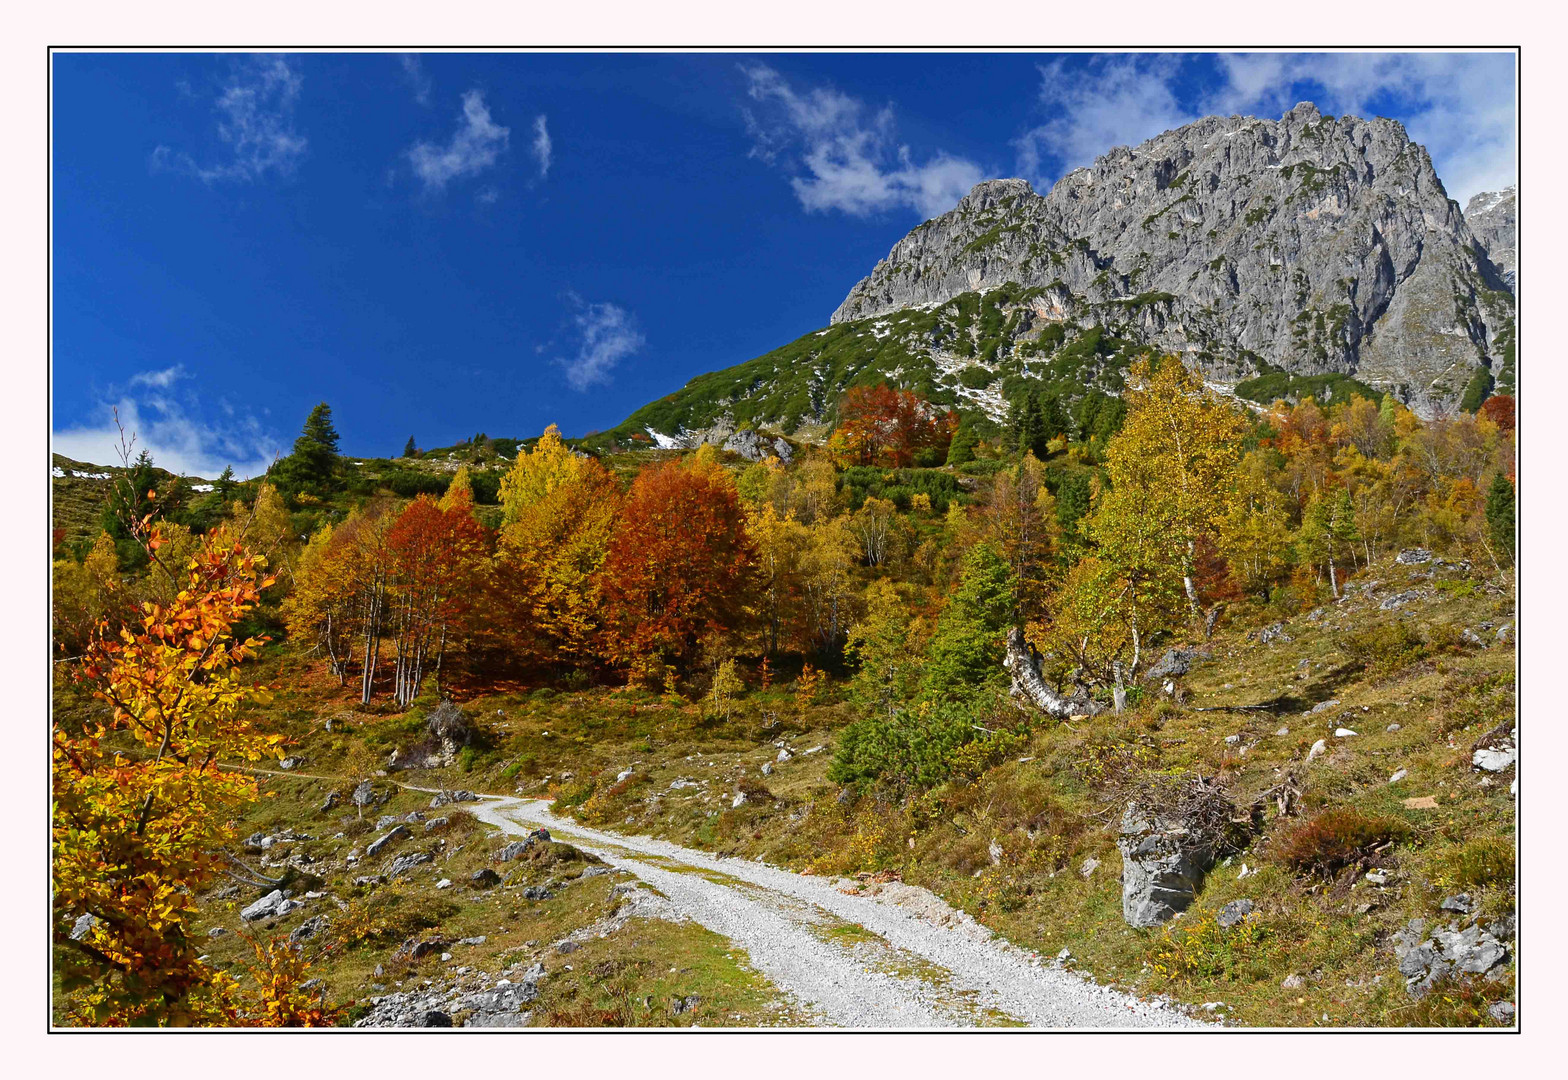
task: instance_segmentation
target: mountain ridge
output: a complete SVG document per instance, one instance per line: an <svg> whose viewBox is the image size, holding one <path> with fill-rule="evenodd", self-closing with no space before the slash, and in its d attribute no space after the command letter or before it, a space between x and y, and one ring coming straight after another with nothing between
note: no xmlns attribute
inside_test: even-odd
<svg viewBox="0 0 1568 1080"><path fill-rule="evenodd" d="M750 427L789 434L830 424L833 404L849 385L883 380L917 389L932 401L997 420L1022 383L1037 378L1073 395L1084 387L1118 393L1121 369L1141 350L1183 354L1212 384L1263 399L1280 385L1330 396L1338 386L1391 394L1428 417L1513 385L1514 304L1508 220L1475 232L1441 183L1428 153L1396 120L1326 117L1306 102L1276 120L1209 116L1131 147L1118 147L1058 180L1044 196L1022 179L984 180L947 213L917 225L846 296L826 326L746 363L706 374L637 411L602 437L682 446Z"/></svg>

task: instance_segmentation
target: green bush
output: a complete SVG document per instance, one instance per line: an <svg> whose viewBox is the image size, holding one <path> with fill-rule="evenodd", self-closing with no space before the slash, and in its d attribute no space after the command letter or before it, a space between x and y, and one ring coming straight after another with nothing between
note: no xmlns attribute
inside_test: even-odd
<svg viewBox="0 0 1568 1080"><path fill-rule="evenodd" d="M958 377L960 384L967 388L977 390L987 387L997 379L998 373L976 365L971 365L959 372Z"/></svg>
<svg viewBox="0 0 1568 1080"><path fill-rule="evenodd" d="M383 477L382 484L399 496L406 498L413 498L421 494L443 495L449 485L449 478L439 475L398 469L391 471Z"/></svg>
<svg viewBox="0 0 1568 1080"><path fill-rule="evenodd" d="M1468 842L1450 854L1444 880L1449 886L1461 889L1487 887L1509 887L1515 882L1515 850L1511 839L1503 837L1483 837Z"/></svg>

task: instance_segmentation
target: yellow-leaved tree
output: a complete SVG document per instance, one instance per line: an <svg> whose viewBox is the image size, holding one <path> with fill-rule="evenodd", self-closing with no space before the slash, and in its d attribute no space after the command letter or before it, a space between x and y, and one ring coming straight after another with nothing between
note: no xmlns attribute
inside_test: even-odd
<svg viewBox="0 0 1568 1080"><path fill-rule="evenodd" d="M503 594L514 598L514 619L532 636L535 659L580 661L588 657L599 622L600 576L623 498L613 475L597 460L578 453L565 445L556 426L550 425L531 451L519 455L499 486L503 513L498 560Z"/></svg>
<svg viewBox="0 0 1568 1080"><path fill-rule="evenodd" d="M110 1026L329 1022L328 1011L303 1005L297 989L303 961L272 946L262 956L260 999L245 1000L235 979L204 964L192 927L195 894L217 871L224 847L234 839L236 811L257 796L255 780L219 765L277 754L283 737L260 732L243 706L265 693L236 679L233 669L260 645L257 639L236 640L232 630L270 583L264 560L248 552L226 526L212 530L178 566L158 562L163 535L157 526L138 534L159 567L180 582L169 600L147 600L117 633L101 622L78 673L108 710L82 725L58 719L53 726L52 810L53 922L57 973L69 997L68 1013L76 1023Z"/></svg>

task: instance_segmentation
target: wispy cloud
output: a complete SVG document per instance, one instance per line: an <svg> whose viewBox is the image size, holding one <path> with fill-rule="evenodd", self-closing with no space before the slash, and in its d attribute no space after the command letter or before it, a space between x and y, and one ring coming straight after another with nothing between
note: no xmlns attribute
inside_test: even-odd
<svg viewBox="0 0 1568 1080"><path fill-rule="evenodd" d="M534 137L532 147L541 180L547 177L553 158L553 143L547 127L547 117L539 114L534 123Z"/></svg>
<svg viewBox="0 0 1568 1080"><path fill-rule="evenodd" d="M1040 67L1039 103L1052 118L1015 139L1020 173L1034 182L1089 163L1116 145L1132 145L1196 118L1178 105L1171 84L1176 76L1180 58L1156 55L1096 59L1087 70L1068 71L1062 61Z"/></svg>
<svg viewBox="0 0 1568 1080"><path fill-rule="evenodd" d="M145 386L162 389L167 389L186 374L183 365L178 364L165 369L138 373L130 378L131 386Z"/></svg>
<svg viewBox="0 0 1568 1080"><path fill-rule="evenodd" d="M458 128L447 145L441 146L424 142L416 143L407 153L415 173L429 193L442 191L452 180L477 174L495 164L499 157L508 147L510 130L495 123L486 105L481 91L474 89L464 93Z"/></svg>
<svg viewBox="0 0 1568 1080"><path fill-rule="evenodd" d="M422 106L428 106L431 100L432 84L431 80L423 68L419 55L405 53L398 56L400 64L413 92L416 103Z"/></svg>
<svg viewBox="0 0 1568 1080"><path fill-rule="evenodd" d="M609 302L587 302L575 294L567 294L567 300L573 309L571 319L576 348L575 356L555 361L565 370L567 381L576 391L583 392L598 384L608 384L611 380L611 372L622 360L637 353L647 342L638 328L634 316L624 308Z"/></svg>
<svg viewBox="0 0 1568 1080"><path fill-rule="evenodd" d="M285 177L292 175L307 149L307 139L294 130L294 115L303 84L303 76L286 56L264 56L240 60L214 99L214 110L218 116L216 136L227 148L226 160L202 164L187 152L160 145L152 155L152 167L190 174L209 184L229 181L254 182L271 173Z"/></svg>
<svg viewBox="0 0 1568 1080"><path fill-rule="evenodd" d="M1451 196L1462 202L1475 192L1504 186L1515 179L1515 115L1513 58L1511 54L1353 52L1324 54L1287 53L1225 54L1216 57L1217 79L1196 93L1178 98L1178 80L1192 70L1193 56L1144 55L1097 58L1084 69L1059 62L1040 67L1039 104L1048 119L1015 141L1020 172L1041 187L1117 145L1132 145L1208 114L1277 117L1300 101L1312 101L1327 114L1372 117L1398 111L1413 139L1427 147Z"/></svg>
<svg viewBox="0 0 1568 1080"><path fill-rule="evenodd" d="M135 436L135 450L146 449L157 465L174 473L211 478L230 465L241 479L261 474L284 449L254 416L237 414L227 403L220 403L226 415L221 427L205 419L200 399L192 393L180 401L163 392L178 376L173 368L132 377L132 387L150 387L150 392L128 390L100 403L88 420L52 433L52 450L76 460L101 465L117 465L121 431L114 421L116 410L126 436Z"/></svg>
<svg viewBox="0 0 1568 1080"><path fill-rule="evenodd" d="M950 210L985 175L976 163L940 151L918 164L908 147L897 142L892 106L872 110L859 100L826 86L797 92L775 69L762 65L742 67L755 108L743 109L754 144L750 155L791 172L791 185L804 208L814 213L835 210L857 216L908 208L928 217Z"/></svg>

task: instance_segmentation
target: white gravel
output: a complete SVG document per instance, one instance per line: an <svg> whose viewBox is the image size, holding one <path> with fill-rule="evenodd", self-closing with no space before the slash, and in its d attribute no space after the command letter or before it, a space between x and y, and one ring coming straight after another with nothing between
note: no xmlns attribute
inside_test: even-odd
<svg viewBox="0 0 1568 1080"><path fill-rule="evenodd" d="M750 964L827 1025L849 1027L938 1028L1002 1023L1054 1028L1187 1028L1207 1026L1159 1000L1144 1000L1096 984L1001 939L927 891L898 883L868 887L858 896L841 891L842 882L804 876L756 862L720 858L660 840L594 830L551 814L543 801L489 797L472 808L477 817L509 833L524 833L537 825L631 873L668 897L678 911L730 940L747 954Z"/></svg>

